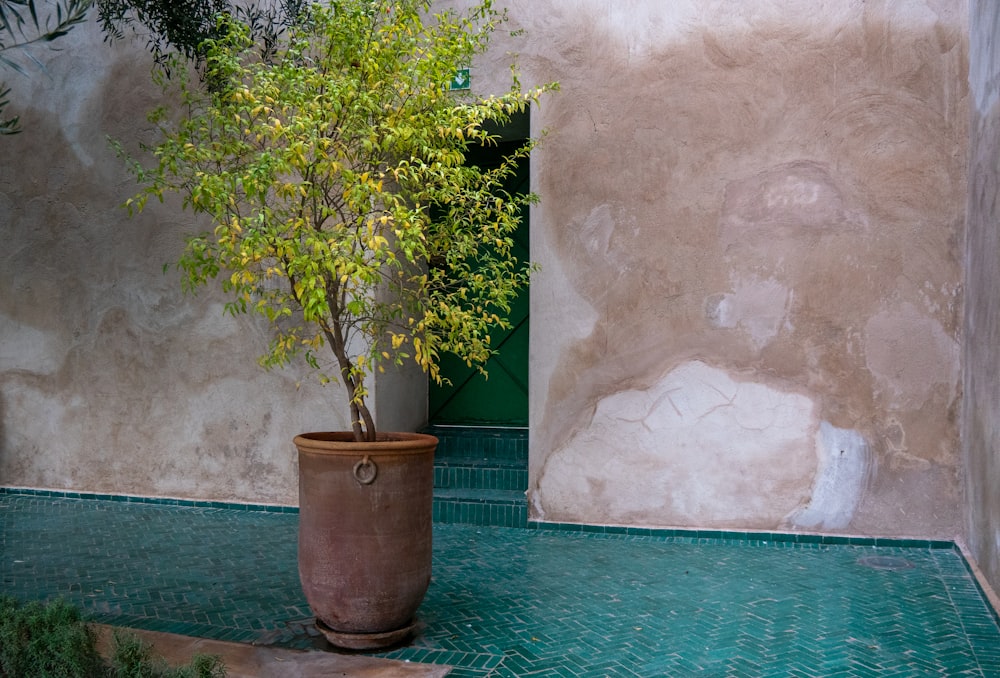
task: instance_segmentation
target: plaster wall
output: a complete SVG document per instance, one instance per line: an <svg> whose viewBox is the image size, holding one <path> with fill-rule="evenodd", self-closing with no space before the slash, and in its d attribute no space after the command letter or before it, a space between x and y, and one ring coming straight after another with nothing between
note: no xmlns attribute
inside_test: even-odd
<svg viewBox="0 0 1000 678"><path fill-rule="evenodd" d="M1000 282L1000 159L1000 4L987 0L975 0L970 7L970 101L971 113L966 286L962 435L967 492L967 540L972 553L994 588L1000 588L1000 501L996 481L1000 472L1000 365L997 349L1000 344L1000 299L996 293Z"/></svg>
<svg viewBox="0 0 1000 678"><path fill-rule="evenodd" d="M958 441L959 355L968 116L968 13L964 0L677 0L506 0L517 38L501 34L495 49L473 68L474 88L504 89L510 52L516 52L526 84L558 80L563 88L534 113L533 127L550 131L531 165L541 203L532 211L533 257L542 265L532 289L530 512L538 520L952 536L961 526ZM278 503L295 502L294 434L306 429L346 427L339 391L314 385L303 371L262 372L254 362L267 336L254 318L227 318L215 291L184 298L175 273L160 268L179 254L182 235L198 226L175 204L154 207L132 222L118 206L134 185L104 140L108 134L134 145L150 133L142 117L160 95L148 85L148 60L140 48L106 47L93 24L72 31L61 53L44 53L49 76L11 79L27 132L1 142L0 217L6 245L0 252L0 485ZM380 420L416 421L375 385Z"/></svg>
<svg viewBox="0 0 1000 678"><path fill-rule="evenodd" d="M549 132L531 167L540 205L532 212L533 257L542 265L531 290L532 340L530 503L535 520L953 536L961 529L958 434L963 234L968 126L967 7L963 0L887 0L820 3L804 0L710 0L681 2L510 0L511 19L529 38L515 50L527 84L559 80L562 91L544 101L532 124Z"/></svg>
<svg viewBox="0 0 1000 678"><path fill-rule="evenodd" d="M266 372L255 363L269 341L265 325L254 317L231 318L223 313L224 298L215 285L193 297L182 294L178 272L163 265L176 261L185 235L202 228L178 203L155 205L131 221L121 205L137 188L105 137L121 139L133 153L152 132L144 116L163 96L150 82L150 61L140 45L104 45L95 20L64 37L61 52L37 51L48 71L26 78L5 70L3 74L13 90L9 112L21 115L24 133L0 139L0 427L0 486L11 486L262 503L297 504L297 470L293 436L307 430L348 429L343 398L336 386L322 388L305 369Z"/></svg>

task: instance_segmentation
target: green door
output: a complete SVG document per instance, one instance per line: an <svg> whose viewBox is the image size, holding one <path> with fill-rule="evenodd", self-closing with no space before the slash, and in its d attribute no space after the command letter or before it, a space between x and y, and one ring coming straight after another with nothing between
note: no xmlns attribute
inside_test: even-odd
<svg viewBox="0 0 1000 678"><path fill-rule="evenodd" d="M512 426L528 426L528 372L529 308L528 291L524 289L512 305L510 318L511 326L508 330L494 330L490 342L499 351L485 366L488 378L451 355L443 356L440 362L441 374L450 381L451 385L439 386L431 382L429 388L429 424ZM495 147L482 149L470 155L468 162L481 166L496 165L503 155L510 153L511 145L519 142L504 142ZM527 209L522 211L520 226L514 237L516 255L521 262L529 262L529 230ZM525 159L504 188L510 193L527 193L529 189L529 167Z"/></svg>

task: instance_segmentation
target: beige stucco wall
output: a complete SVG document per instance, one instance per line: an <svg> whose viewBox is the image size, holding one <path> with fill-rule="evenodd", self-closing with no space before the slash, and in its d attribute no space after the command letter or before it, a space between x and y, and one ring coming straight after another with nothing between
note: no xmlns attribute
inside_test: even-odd
<svg viewBox="0 0 1000 678"><path fill-rule="evenodd" d="M963 376L964 395L962 433L967 491L967 537L971 551L995 589L1000 590L1000 486L996 483L1000 473L1000 371L1000 297L997 293L1000 282L1000 192L1000 5L990 0L975 0L970 6L970 74L971 140L968 215L965 332Z"/></svg>
<svg viewBox="0 0 1000 678"><path fill-rule="evenodd" d="M968 124L968 18L964 0L911 0L817 3L807 0L575 0L507 0L513 28L525 28L524 37L506 37L472 71L476 88L502 87L510 51L515 51L526 84L558 80L563 88L534 113L533 125L550 131L531 168L542 202L532 212L533 257L542 265L532 287L530 502L534 519L571 521L952 536L962 527L958 432L962 256ZM105 134L131 141L149 134L141 113L156 100L141 49L107 48L93 25L73 31L63 52L47 56L51 77L11 80L28 130L18 138L1 140L0 218L8 244L0 253L0 485L286 503L295 502L294 454L287 440L302 429L343 428L339 391L316 387L302 371L263 373L253 361L267 335L255 319L223 317L220 296L184 298L175 273L160 268L176 257L190 217L168 204L129 222L117 205L131 192L131 180L106 146ZM376 392L383 419L413 423L398 415L399 397Z"/></svg>
<svg viewBox="0 0 1000 678"><path fill-rule="evenodd" d="M817 3L806 0L636 2L511 0L511 17L531 38L518 52L526 82L560 81L563 91L545 101L533 124L550 132L532 167L541 203L532 215L533 256L542 266L532 288L531 340L531 515L541 520L952 536L960 527L958 428L962 255L968 110L966 5L961 0Z"/></svg>

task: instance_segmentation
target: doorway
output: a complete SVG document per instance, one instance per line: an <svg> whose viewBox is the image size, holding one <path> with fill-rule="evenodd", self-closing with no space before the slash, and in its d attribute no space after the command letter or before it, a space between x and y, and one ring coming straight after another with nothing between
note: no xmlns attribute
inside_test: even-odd
<svg viewBox="0 0 1000 678"><path fill-rule="evenodd" d="M451 354L443 356L439 362L441 373L451 384L440 386L432 381L429 386L429 424L434 425L467 426L523 427L528 425L528 373L529 305L528 289L523 289L511 305L510 328L505 330L495 328L491 335L491 343L498 352L486 364L487 378ZM495 146L474 148L467 156L467 163L486 168L496 166L528 137L528 117L526 113L500 131L502 141ZM520 263L530 261L528 208L523 208L520 216L520 224L514 236L514 253ZM530 187L529 161L524 158L503 188L511 194L526 194Z"/></svg>

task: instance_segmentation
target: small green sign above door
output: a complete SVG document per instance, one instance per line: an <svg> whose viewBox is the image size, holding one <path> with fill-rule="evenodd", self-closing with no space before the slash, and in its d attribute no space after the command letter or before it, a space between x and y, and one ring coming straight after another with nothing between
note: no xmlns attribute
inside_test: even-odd
<svg viewBox="0 0 1000 678"><path fill-rule="evenodd" d="M450 83L450 90L468 90L471 86L471 76L469 68L464 68L462 69L458 69L453 76Z"/></svg>

